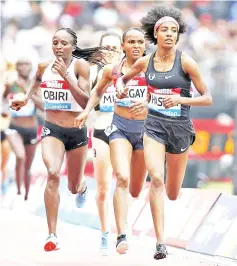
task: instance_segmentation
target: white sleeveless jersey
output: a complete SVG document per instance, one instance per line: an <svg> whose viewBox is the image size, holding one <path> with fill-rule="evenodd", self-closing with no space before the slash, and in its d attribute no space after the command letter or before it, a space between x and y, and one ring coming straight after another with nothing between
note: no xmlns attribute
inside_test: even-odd
<svg viewBox="0 0 237 266"><path fill-rule="evenodd" d="M52 68L54 61L52 61L45 70L42 79L41 86L40 84L43 104L44 106L44 110L54 110L67 111L78 112L82 111L82 107L77 103L70 91L68 83L58 74L52 72ZM74 68L75 63L77 59L73 59L70 65L67 70L72 78L77 85L77 79L75 75Z"/></svg>

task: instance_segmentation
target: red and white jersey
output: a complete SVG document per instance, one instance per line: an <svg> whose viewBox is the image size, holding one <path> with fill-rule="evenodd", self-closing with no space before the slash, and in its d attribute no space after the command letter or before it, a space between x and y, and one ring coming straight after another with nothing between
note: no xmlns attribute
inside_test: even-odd
<svg viewBox="0 0 237 266"><path fill-rule="evenodd" d="M52 61L45 70L42 79L41 86L40 84L41 90L42 99L44 106L44 110L56 110L65 111L78 112L82 111L82 107L77 103L72 94L70 90L67 82L57 73L52 72L52 68L54 61ZM77 59L73 59L70 65L67 70L71 78L77 83L78 81L75 75L74 67Z"/></svg>
<svg viewBox="0 0 237 266"><path fill-rule="evenodd" d="M125 107L129 107L132 103L132 99L138 99L143 101L147 100L147 87L146 78L144 73L140 73L140 74L131 79L126 85L127 89L128 87L128 92L127 97L126 97L122 99L115 98L115 102L118 106ZM113 78L114 86L116 86L117 79L123 75L121 72L123 64L124 64L124 60L122 60L118 66L114 67L113 72Z"/></svg>

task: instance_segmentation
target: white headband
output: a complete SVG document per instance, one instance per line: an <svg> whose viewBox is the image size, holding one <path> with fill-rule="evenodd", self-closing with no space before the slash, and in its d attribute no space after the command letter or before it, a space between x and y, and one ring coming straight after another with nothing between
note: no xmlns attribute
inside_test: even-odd
<svg viewBox="0 0 237 266"><path fill-rule="evenodd" d="M161 18L160 18L156 23L154 27L154 32L156 32L159 26L164 22L172 22L177 26L178 32L179 30L179 25L177 21L173 18L169 16L165 16Z"/></svg>

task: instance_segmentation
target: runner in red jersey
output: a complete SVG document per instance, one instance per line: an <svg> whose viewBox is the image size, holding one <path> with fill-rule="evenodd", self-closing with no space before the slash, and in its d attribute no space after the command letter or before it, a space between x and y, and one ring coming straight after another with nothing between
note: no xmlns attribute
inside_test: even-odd
<svg viewBox="0 0 237 266"><path fill-rule="evenodd" d="M128 85L128 97L124 99L115 98L115 103L113 120L111 124L104 132L109 136L110 153L112 166L117 179L116 188L114 195L114 209L118 235L116 247L118 252L122 254L126 252L128 248L127 237L125 231L125 224L127 217L129 198L129 191L132 197L137 197L142 189L147 173L144 160L143 145L143 133L144 121L147 115L147 109L144 103L147 98L147 89L145 75L141 74L136 76ZM88 103L83 113L76 118L75 125L83 127L90 111L97 105L108 87L113 81L116 82L117 78L125 74L139 58L143 56L145 49L145 41L144 34L139 28L131 28L124 32L122 40L122 47L126 56L120 63L106 66L104 68L102 77L95 87L95 91L90 98Z"/></svg>

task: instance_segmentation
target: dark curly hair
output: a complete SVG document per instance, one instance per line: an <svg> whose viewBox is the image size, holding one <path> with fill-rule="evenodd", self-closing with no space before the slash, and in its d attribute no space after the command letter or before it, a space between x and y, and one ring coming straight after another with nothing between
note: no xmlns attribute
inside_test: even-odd
<svg viewBox="0 0 237 266"><path fill-rule="evenodd" d="M73 44L74 46L75 44L76 48L72 53L72 56L79 59L82 58L87 61L93 64L97 64L99 66L103 67L106 63L105 56L106 56L105 52L109 50L114 50L109 48L100 46L91 48L82 49L78 47L77 47L77 36L75 32L72 29L68 28L59 28L55 33L59 31L63 30L70 34L73 40Z"/></svg>
<svg viewBox="0 0 237 266"><path fill-rule="evenodd" d="M145 32L145 36L147 40L154 44L157 44L157 40L154 36L154 27L157 21L161 18L165 16L168 16L173 18L177 21L179 25L179 29L177 41L177 43L179 39L179 35L185 32L186 32L187 26L183 20L182 19L182 14L180 10L180 9L173 7L167 7L162 5L158 5L154 7L149 11L148 12L145 17L143 17L140 21L142 25L141 27L144 32Z"/></svg>

